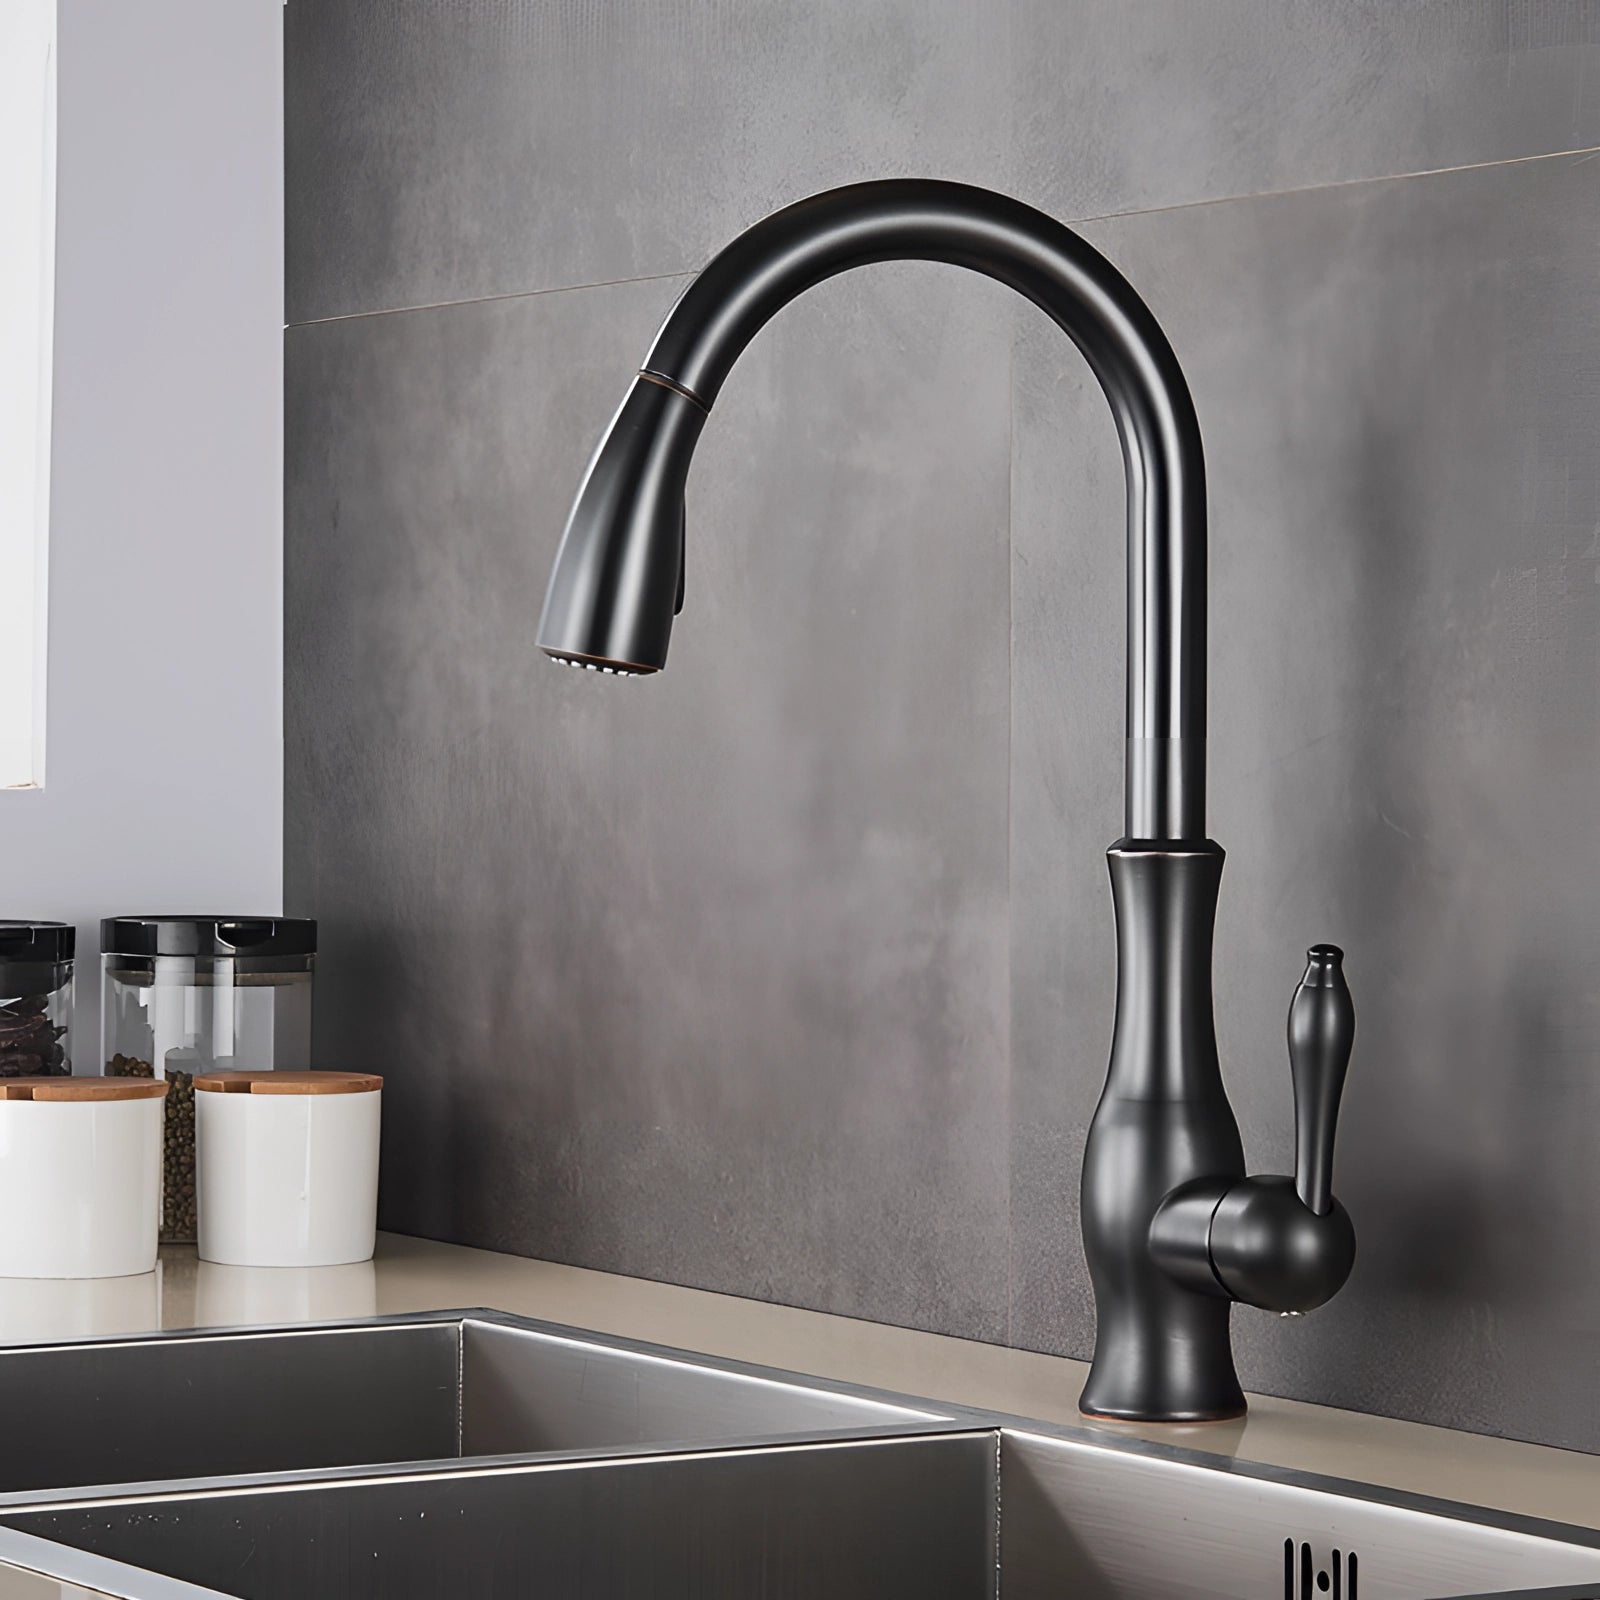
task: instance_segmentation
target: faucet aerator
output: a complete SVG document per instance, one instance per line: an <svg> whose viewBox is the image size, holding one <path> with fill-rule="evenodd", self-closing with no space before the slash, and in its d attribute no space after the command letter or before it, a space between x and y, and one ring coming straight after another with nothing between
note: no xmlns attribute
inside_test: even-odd
<svg viewBox="0 0 1600 1600"><path fill-rule="evenodd" d="M590 660L577 655L546 647L541 647L554 662L581 670L595 671L606 675L627 676L646 676L658 669L620 661Z"/></svg>

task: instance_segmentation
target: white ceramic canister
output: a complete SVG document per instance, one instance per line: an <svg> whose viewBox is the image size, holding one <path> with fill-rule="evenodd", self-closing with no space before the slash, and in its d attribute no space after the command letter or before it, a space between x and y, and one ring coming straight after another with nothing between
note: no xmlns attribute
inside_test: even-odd
<svg viewBox="0 0 1600 1600"><path fill-rule="evenodd" d="M270 1267L333 1266L368 1260L374 1252L382 1079L377 1075L326 1071L209 1072L194 1076L199 1255L202 1261L239 1266Z"/></svg>
<svg viewBox="0 0 1600 1600"><path fill-rule="evenodd" d="M59 1077L25 1077L0 1081L0 1213L15 1224L0 1230L0 1277L66 1279L125 1277L154 1272L157 1258L156 1226L161 1180L162 1103L168 1087L165 1081Z"/></svg>

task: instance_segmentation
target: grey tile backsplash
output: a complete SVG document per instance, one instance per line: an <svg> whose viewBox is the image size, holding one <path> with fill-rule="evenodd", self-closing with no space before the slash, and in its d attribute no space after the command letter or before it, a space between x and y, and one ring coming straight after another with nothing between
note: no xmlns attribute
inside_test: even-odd
<svg viewBox="0 0 1600 1600"><path fill-rule="evenodd" d="M818 288L783 314L740 362L707 429L690 482L688 603L665 676L604 684L548 665L532 646L544 582L577 474L687 271L744 224L816 186L915 171L994 184L1075 219L1148 298L1187 367L1207 441L1212 510L1211 831L1229 851L1217 943L1223 1067L1256 1169L1292 1160L1284 1014L1309 941L1343 942L1361 1016L1336 1177L1362 1238L1355 1278L1332 1306L1295 1324L1236 1314L1247 1388L1600 1451L1599 1163L1600 755L1600 162L1556 152L1600 146L1600 33L1503 3L1265 7L1239 2L766 5L290 0L286 908L322 923L317 1061L388 1074L383 1222L391 1228L1060 1353L1087 1355L1093 1315L1075 1224L1081 1139L1103 1078L1114 981L1104 852L1121 820L1122 467L1109 414L1082 360L1044 319L993 284L927 264L876 267Z"/></svg>

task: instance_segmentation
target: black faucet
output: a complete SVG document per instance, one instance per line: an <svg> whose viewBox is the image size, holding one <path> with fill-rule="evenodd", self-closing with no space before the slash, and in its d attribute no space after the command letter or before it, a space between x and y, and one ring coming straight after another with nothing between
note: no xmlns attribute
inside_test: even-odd
<svg viewBox="0 0 1600 1600"><path fill-rule="evenodd" d="M933 180L889 180L834 189L778 211L734 240L694 279L672 310L590 463L568 521L548 589L538 642L556 660L603 673L642 674L661 669L684 592L684 484L707 413L740 352L776 312L805 289L844 270L880 260L925 259L957 264L1009 284L1044 310L1082 350L1114 410L1127 469L1128 615L1125 835L1108 851L1119 947L1116 1016L1107 1083L1088 1136L1082 1179L1083 1239L1098 1308L1095 1359L1080 1405L1088 1415L1179 1422L1233 1417L1245 1409L1228 1337L1233 1300L1288 1313L1314 1309L1341 1288L1354 1262L1354 1229L1330 1190L1336 1112L1355 1027L1339 949L1316 945L1290 1010L1289 1038L1298 1132L1295 1177L1246 1177L1241 1138L1221 1083L1210 990L1213 924L1224 851L1205 835L1206 511L1202 444L1191 398L1173 350L1147 307L1110 263L1064 225L1015 200L984 189Z"/></svg>

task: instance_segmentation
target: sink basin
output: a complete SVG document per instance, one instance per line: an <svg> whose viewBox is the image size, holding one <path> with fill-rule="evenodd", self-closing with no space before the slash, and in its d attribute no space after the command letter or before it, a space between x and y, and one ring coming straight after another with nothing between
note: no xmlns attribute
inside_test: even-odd
<svg viewBox="0 0 1600 1600"><path fill-rule="evenodd" d="M0 1351L0 1505L36 1499L42 1491L253 1474L528 1453L576 1453L801 1436L935 1425L944 1414L750 1369L555 1328L493 1313L452 1312L436 1316L304 1329L189 1334Z"/></svg>
<svg viewBox="0 0 1600 1600"><path fill-rule="evenodd" d="M970 1600L993 1592L995 1447L991 1433L517 1466L212 1494L147 1498L6 1516L11 1525L132 1566L150 1568L224 1595L313 1600L459 1600L463 1597L691 1597L708 1600L825 1596L830 1600Z"/></svg>
<svg viewBox="0 0 1600 1600"><path fill-rule="evenodd" d="M1587 1582L1598 1586L1578 1593L1600 1600L1600 1534L1317 1477L1232 1464L1220 1471L1216 1459L1151 1444L1121 1450L1053 1433L1007 1426L1001 1445L1001 1550L1004 1600L1131 1600L1134 1596L1186 1600L1428 1600Z"/></svg>
<svg viewBox="0 0 1600 1600"><path fill-rule="evenodd" d="M143 1600L484 1600L531 1595L826 1600L1441 1600L1468 1595L1600 1600L1600 1534L1210 1457L1198 1452L831 1385L480 1312L345 1327L146 1340L0 1354L0 1402L9 1408L0 1454L9 1489L0 1508L0 1600L83 1593ZM107 1485L108 1463L145 1481Z"/></svg>

